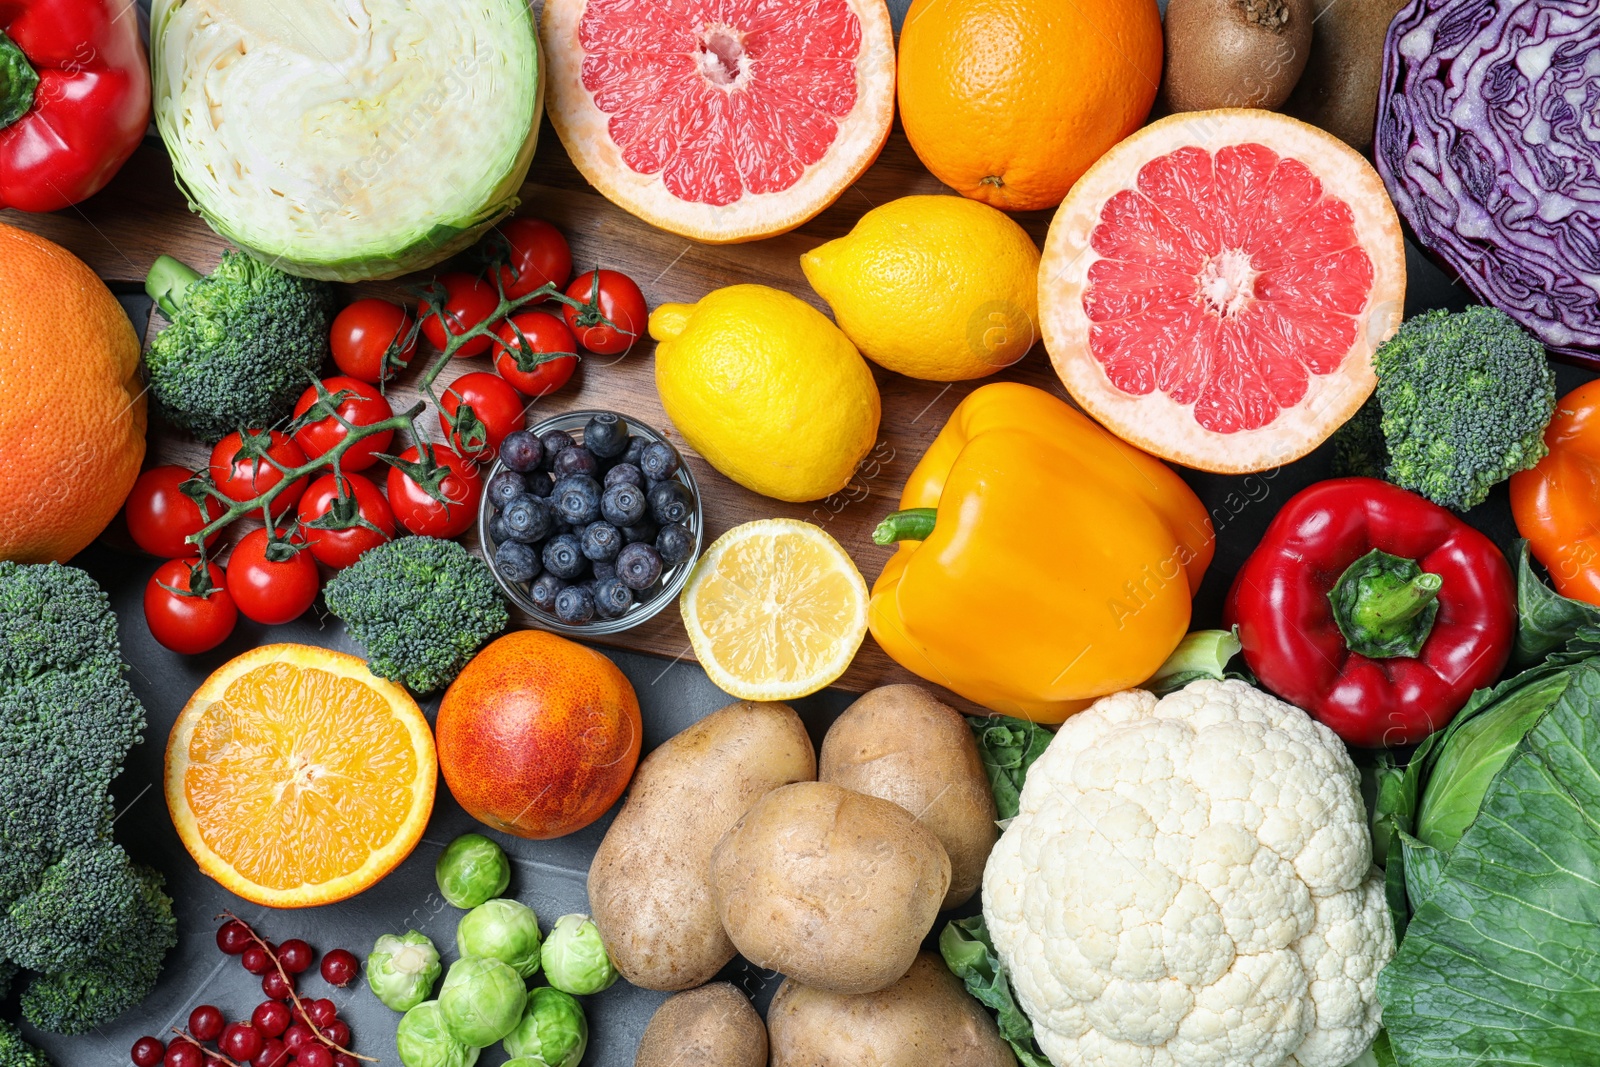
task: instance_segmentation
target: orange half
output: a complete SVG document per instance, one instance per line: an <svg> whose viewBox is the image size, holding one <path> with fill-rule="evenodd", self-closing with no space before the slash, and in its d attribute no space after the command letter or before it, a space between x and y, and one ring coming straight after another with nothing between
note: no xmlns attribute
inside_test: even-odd
<svg viewBox="0 0 1600 1067"><path fill-rule="evenodd" d="M358 657L311 646L280 643L253 649L217 669L192 696L173 727L166 752L165 789L170 815L184 844L203 872L246 900L276 908L310 907L345 900L377 882L409 855L421 837L432 810L438 771L434 739L419 706L402 687L374 676Z"/></svg>

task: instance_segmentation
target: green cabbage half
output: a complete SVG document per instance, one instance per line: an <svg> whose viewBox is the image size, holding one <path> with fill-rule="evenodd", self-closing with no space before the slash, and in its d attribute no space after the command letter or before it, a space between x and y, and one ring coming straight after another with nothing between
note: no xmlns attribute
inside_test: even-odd
<svg viewBox="0 0 1600 1067"><path fill-rule="evenodd" d="M431 266L465 247L514 208L533 154L542 108L544 72L528 0L158 0L151 19L156 121L189 202L222 237L287 271L315 278L345 281L392 277Z"/></svg>

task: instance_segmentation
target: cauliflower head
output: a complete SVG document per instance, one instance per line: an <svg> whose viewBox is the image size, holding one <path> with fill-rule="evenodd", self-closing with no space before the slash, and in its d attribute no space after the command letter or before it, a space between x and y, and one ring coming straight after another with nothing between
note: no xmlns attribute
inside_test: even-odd
<svg viewBox="0 0 1600 1067"><path fill-rule="evenodd" d="M1200 681L1161 699L1139 689L1108 696L1067 721L1027 775L1018 815L1004 832L984 871L983 900L987 927L1045 1054L1060 1067L1341 1067L1362 1055L1381 1027L1376 978L1395 950L1380 873L1371 864L1371 842L1356 770L1337 736L1302 711L1238 681Z"/></svg>

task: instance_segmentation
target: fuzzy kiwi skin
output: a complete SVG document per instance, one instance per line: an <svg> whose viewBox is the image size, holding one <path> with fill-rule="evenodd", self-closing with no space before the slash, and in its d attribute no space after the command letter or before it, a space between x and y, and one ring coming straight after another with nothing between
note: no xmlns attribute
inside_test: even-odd
<svg viewBox="0 0 1600 1067"><path fill-rule="evenodd" d="M1406 0L1315 0L1317 12L1308 64L1285 109L1287 113L1330 132L1360 152L1366 152L1373 143L1387 29Z"/></svg>
<svg viewBox="0 0 1600 1067"><path fill-rule="evenodd" d="M1165 15L1165 62L1160 97L1174 113L1232 107L1279 108L1288 100L1308 62L1315 16L1314 0L1170 0Z"/></svg>

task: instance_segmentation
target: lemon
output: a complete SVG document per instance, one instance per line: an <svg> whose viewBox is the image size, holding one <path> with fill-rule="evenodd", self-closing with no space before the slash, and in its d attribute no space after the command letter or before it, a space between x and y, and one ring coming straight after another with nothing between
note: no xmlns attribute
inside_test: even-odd
<svg viewBox="0 0 1600 1067"><path fill-rule="evenodd" d="M656 341L656 385L666 412L691 446L727 477L760 494L791 502L821 499L845 487L877 438L881 401L869 367L845 335L823 314L792 295L765 286L746 284L715 290L693 305L664 303L649 316L649 332Z"/></svg>
<svg viewBox="0 0 1600 1067"><path fill-rule="evenodd" d="M802 271L815 290L830 306L840 327L862 354L887 369L921 380L962 381L989 375L1019 360L1038 339L1037 289L1040 252L1020 225L996 208L958 196L924 195L905 197L867 212L850 233L801 255Z"/></svg>
<svg viewBox="0 0 1600 1067"><path fill-rule="evenodd" d="M742 524L718 538L698 561L680 598L680 606L694 653L712 681L735 698L762 701L794 699L818 691L838 678L849 666L867 631L869 594L861 574L839 543L820 528L797 520L771 519Z"/></svg>

